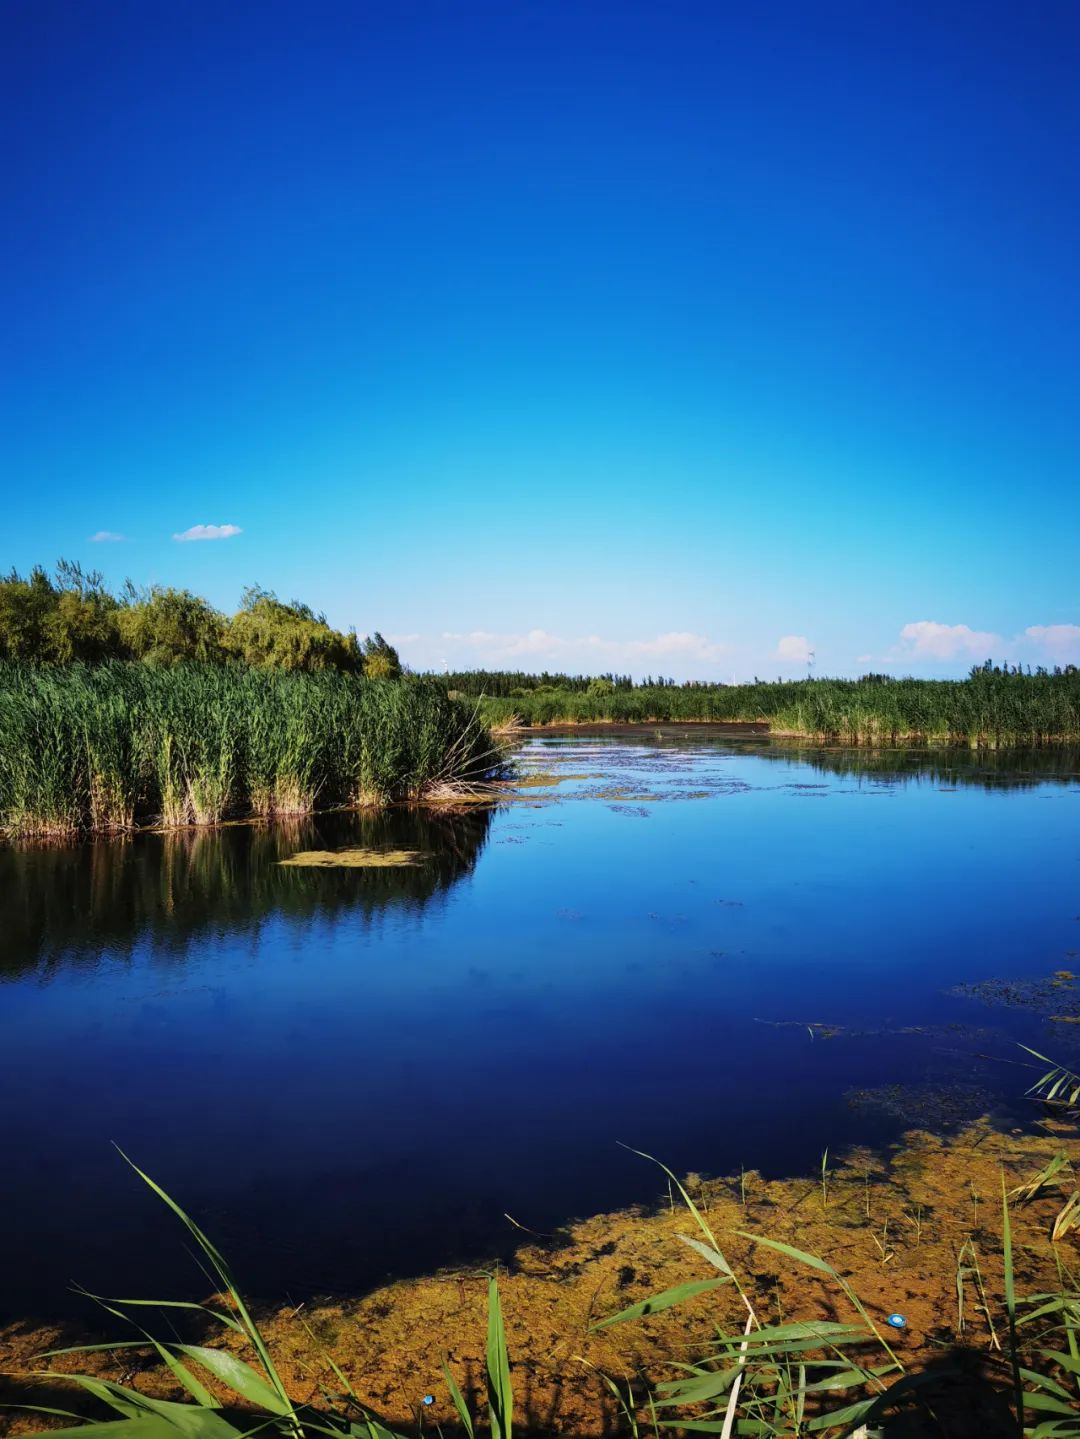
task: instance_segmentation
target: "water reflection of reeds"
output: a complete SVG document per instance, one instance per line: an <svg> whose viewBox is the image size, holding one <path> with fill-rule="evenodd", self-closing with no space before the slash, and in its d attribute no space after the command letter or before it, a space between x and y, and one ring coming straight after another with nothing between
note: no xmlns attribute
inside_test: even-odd
<svg viewBox="0 0 1080 1439"><path fill-rule="evenodd" d="M94 965L103 954L126 955L142 944L157 954L183 956L204 933L254 927L269 919L313 920L343 915L371 924L390 908L420 909L445 893L472 869L486 841L492 813L482 808L461 813L408 810L314 816L266 824L239 825L99 841L76 847L0 851L0 925L6 939L0 963L0 981L38 970L43 975L63 965ZM348 846L412 848L424 854L423 864L401 868L315 871L282 866L279 861L301 849Z"/></svg>
<svg viewBox="0 0 1080 1439"><path fill-rule="evenodd" d="M836 748L772 740L759 746L754 752L769 760L795 761L823 773L869 781L912 783L927 782L992 790L1007 789L1031 790L1041 784L1080 785L1080 748L1068 746L1002 750L974 750L956 747L933 749L898 748L894 749Z"/></svg>

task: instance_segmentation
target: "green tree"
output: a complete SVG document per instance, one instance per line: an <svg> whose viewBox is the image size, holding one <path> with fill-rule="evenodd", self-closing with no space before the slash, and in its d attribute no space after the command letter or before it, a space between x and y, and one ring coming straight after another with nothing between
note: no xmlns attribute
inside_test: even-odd
<svg viewBox="0 0 1080 1439"><path fill-rule="evenodd" d="M376 631L365 639L362 647L363 659L363 672L367 677L377 679L392 679L400 677L402 668L398 651L377 631Z"/></svg>
<svg viewBox="0 0 1080 1439"><path fill-rule="evenodd" d="M52 579L41 566L35 566L27 579L12 570L0 583L0 656L44 663L101 660L118 654L117 602L105 589L100 572L84 572L79 564L61 559Z"/></svg>
<svg viewBox="0 0 1080 1439"><path fill-rule="evenodd" d="M300 602L284 603L271 591L254 586L244 591L240 609L228 624L227 642L231 652L248 664L293 670L312 671L330 669L357 672L362 668L363 658L355 633L344 634L331 628L325 617Z"/></svg>
<svg viewBox="0 0 1080 1439"><path fill-rule="evenodd" d="M219 662L227 656L224 646L225 620L207 601L185 589L157 586L138 591L129 581L126 587L118 618L119 630L125 653L128 657L161 666L170 666L185 660Z"/></svg>

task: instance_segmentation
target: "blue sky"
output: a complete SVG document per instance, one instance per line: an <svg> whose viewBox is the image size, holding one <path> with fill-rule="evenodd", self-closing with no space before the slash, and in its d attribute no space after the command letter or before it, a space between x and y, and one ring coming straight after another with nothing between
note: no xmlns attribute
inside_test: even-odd
<svg viewBox="0 0 1080 1439"><path fill-rule="evenodd" d="M396 3L10 0L0 67L4 133L2 456L6 499L2 562L23 568L64 555L101 567L109 579L188 585L228 608L253 580L326 610L333 623L393 634L411 663L632 670L720 678L803 673L812 648L818 673L960 673L989 654L1033 663L1080 660L1080 588L1077 584L1080 358L1080 8L1072 3L604 3ZM178 542L194 526L236 532Z"/></svg>

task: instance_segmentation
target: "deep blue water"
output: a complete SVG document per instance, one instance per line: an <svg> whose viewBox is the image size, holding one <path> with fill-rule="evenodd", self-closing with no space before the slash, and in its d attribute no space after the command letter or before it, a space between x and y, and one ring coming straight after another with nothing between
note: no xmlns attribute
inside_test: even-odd
<svg viewBox="0 0 1080 1439"><path fill-rule="evenodd" d="M358 1292L386 1277L510 1251L516 1235L504 1215L545 1233L574 1216L656 1197L657 1173L616 1141L655 1153L679 1171L813 1170L824 1147L894 1140L907 1121L937 1123L990 1110L1008 1124L1026 1117L1021 1041L1075 1063L1078 1028L1048 1019L1077 997L1048 987L1055 970L1080 968L1080 765L1070 753L990 757L800 752L760 741L572 737L527 741L524 770L579 777L531 788L494 814L329 816L292 829L250 827L0 854L0 1147L0 1238L7 1314L70 1309L70 1280L108 1292L192 1292L200 1287L175 1228L110 1147L114 1140L203 1220L256 1295ZM281 868L276 860L296 850L360 843L418 847L431 856L420 869L319 871ZM949 991L991 978L1038 983L1038 1004L1003 1006Z"/></svg>

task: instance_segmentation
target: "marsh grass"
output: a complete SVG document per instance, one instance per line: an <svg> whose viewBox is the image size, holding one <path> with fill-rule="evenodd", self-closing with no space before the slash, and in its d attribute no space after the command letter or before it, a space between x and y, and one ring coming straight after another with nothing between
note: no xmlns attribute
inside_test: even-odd
<svg viewBox="0 0 1080 1439"><path fill-rule="evenodd" d="M931 680L869 676L858 680L826 679L732 685L674 684L620 688L606 695L577 690L519 690L512 698L488 694L481 700L484 714L493 726L605 723L761 723L777 734L832 740L855 746L876 746L900 743L948 743L990 748L1066 742L1080 740L1080 672L1074 668L1058 672L1029 674L982 666L964 680Z"/></svg>
<svg viewBox="0 0 1080 1439"><path fill-rule="evenodd" d="M165 828L218 824L229 815L301 816L321 807L475 798L503 768L504 759L472 703L452 699L440 683L412 678L383 682L332 672L308 674L231 665L183 664L170 669L123 663L45 668L4 662L0 666L0 829L10 837L70 838L81 832L116 832L149 822Z"/></svg>

